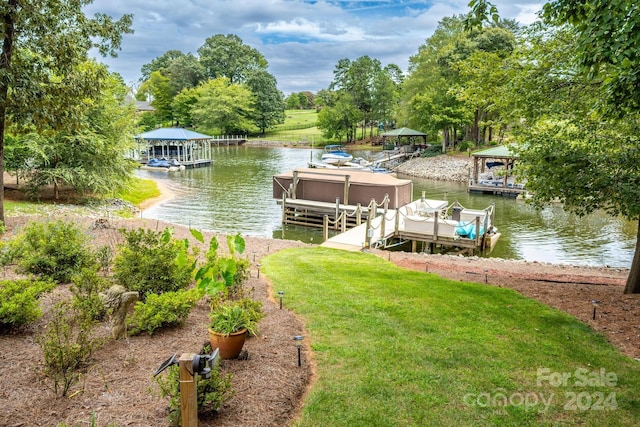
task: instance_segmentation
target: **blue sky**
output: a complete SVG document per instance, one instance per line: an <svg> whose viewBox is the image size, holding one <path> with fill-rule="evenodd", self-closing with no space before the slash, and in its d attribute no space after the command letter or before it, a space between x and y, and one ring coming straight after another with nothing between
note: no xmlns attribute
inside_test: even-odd
<svg viewBox="0 0 640 427"><path fill-rule="evenodd" d="M121 0L97 1L84 9L90 15L99 12L118 17L126 13L134 14L134 34L125 36L117 58L97 58L113 71L118 72L128 84L139 82L141 67L169 50L197 54L197 50L208 37L217 34L236 34L247 44L261 52L269 63L268 71L276 77L279 89L286 94L308 90L314 92L327 88L332 80L334 67L341 58L354 60L365 55L379 59L383 66L393 62L406 72L409 59L433 32L442 18L468 12L468 1L410 0L337 1L331 0ZM543 2L524 0L493 0L502 17L514 19L523 24L528 24L536 20L536 12L541 9Z"/></svg>

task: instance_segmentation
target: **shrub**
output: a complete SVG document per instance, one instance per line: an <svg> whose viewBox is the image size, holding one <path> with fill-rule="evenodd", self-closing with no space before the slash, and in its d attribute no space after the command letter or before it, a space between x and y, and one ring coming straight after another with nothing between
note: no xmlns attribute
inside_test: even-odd
<svg viewBox="0 0 640 427"><path fill-rule="evenodd" d="M434 144L427 148L421 152L421 157L433 157L442 154L442 149L441 145L438 144Z"/></svg>
<svg viewBox="0 0 640 427"><path fill-rule="evenodd" d="M103 277L99 277L95 268L86 268L72 278L73 284L70 289L73 295L73 307L89 319L96 320L100 320L104 318L106 314L106 309L98 293L105 291L109 286L109 281Z"/></svg>
<svg viewBox="0 0 640 427"><path fill-rule="evenodd" d="M70 281L72 276L83 268L88 267L95 264L95 257L87 245L87 236L73 223L58 220L50 222L33 222L26 225L21 233L10 242L10 250L12 258L16 259L21 271L52 279L58 283L66 283Z"/></svg>
<svg viewBox="0 0 640 427"><path fill-rule="evenodd" d="M219 365L215 365L211 371L211 376L207 379L200 377L197 380L197 407L199 413L204 413L208 411L216 411L220 409L225 401L232 397L234 392L231 386L232 374L223 374ZM160 389L160 397L169 397L169 422L173 425L180 425L181 416L180 407L179 380L179 366L173 365L166 369L167 375L156 377L155 380ZM206 354L210 348L205 348L201 353Z"/></svg>
<svg viewBox="0 0 640 427"><path fill-rule="evenodd" d="M40 318L42 314L38 304L38 297L42 294L49 291L55 287L55 283L42 281L32 281L31 280L6 280L0 281L0 328L20 326L33 322Z"/></svg>
<svg viewBox="0 0 640 427"><path fill-rule="evenodd" d="M458 144L458 151L463 152L468 151L466 150L471 149L475 148L475 143L472 141L463 141Z"/></svg>
<svg viewBox="0 0 640 427"><path fill-rule="evenodd" d="M71 386L79 378L79 370L87 364L93 352L99 348L103 341L93 336L95 322L89 320L70 305L68 301L64 301L55 305L52 311L52 319L44 330L43 334L37 337L37 341L43 352L44 364L44 373L53 383L53 387L56 395L66 396Z"/></svg>
<svg viewBox="0 0 640 427"><path fill-rule="evenodd" d="M135 335L145 331L151 335L157 329L164 327L183 325L195 305L202 296L202 292L195 288L187 291L166 292L162 294L148 294L145 302L138 301L134 307L133 315L129 318L127 323L128 329L130 335Z"/></svg>
<svg viewBox="0 0 640 427"><path fill-rule="evenodd" d="M138 291L140 295L140 301L145 301L148 294L160 294L166 292L171 292L186 288L191 281L193 257L185 253L185 243L172 238L172 229L167 228L162 232L155 232L148 229L128 230L120 230L126 241L119 246L114 263L114 275L119 284L132 291ZM187 261L183 261L186 256Z"/></svg>

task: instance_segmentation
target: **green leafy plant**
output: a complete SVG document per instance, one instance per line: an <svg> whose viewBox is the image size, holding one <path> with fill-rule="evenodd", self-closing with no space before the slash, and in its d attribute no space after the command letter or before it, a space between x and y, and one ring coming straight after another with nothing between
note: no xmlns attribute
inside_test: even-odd
<svg viewBox="0 0 640 427"><path fill-rule="evenodd" d="M458 144L457 148L459 152L464 152L468 150L468 149L472 149L475 148L475 143L472 141L463 141Z"/></svg>
<svg viewBox="0 0 640 427"><path fill-rule="evenodd" d="M42 334L37 337L37 341L43 352L44 366L44 373L52 382L56 395L66 396L70 388L78 379L80 370L89 362L91 356L102 344L104 340L94 337L94 329L95 323L73 308L67 300L55 305L52 311L52 319L47 325Z"/></svg>
<svg viewBox="0 0 640 427"><path fill-rule="evenodd" d="M245 251L245 239L238 233L234 235L227 235L227 244L229 252L229 256L222 256L218 253L219 245L217 236L212 237L209 244L209 248L206 253L206 263L195 271L195 279L198 287L206 294L212 297L221 292L225 293L234 292L239 289L249 276L249 263L248 259L238 257ZM204 238L201 232L191 229L191 233L199 242L204 243Z"/></svg>
<svg viewBox="0 0 640 427"><path fill-rule="evenodd" d="M108 274L112 262L114 258L114 252L110 246L106 245L102 246L96 250L96 258L99 264L101 269L104 273L104 274Z"/></svg>
<svg viewBox="0 0 640 427"><path fill-rule="evenodd" d="M85 268L72 278L73 284L70 289L73 296L72 303L74 308L85 315L89 319L96 320L100 320L104 318L106 314L106 309L99 295L99 293L107 289L110 283L108 279L98 276L97 272L95 268Z"/></svg>
<svg viewBox="0 0 640 427"><path fill-rule="evenodd" d="M66 283L70 281L72 276L83 268L96 264L95 257L87 245L87 236L73 223L59 220L48 222L32 222L26 225L22 231L10 243L10 251L12 259L16 260L21 271L52 279L59 283Z"/></svg>
<svg viewBox="0 0 640 427"><path fill-rule="evenodd" d="M238 300L228 300L220 302L211 309L210 316L210 327L213 331L227 336L246 328L248 333L255 336L258 332L258 323L264 316L261 302L246 298Z"/></svg>
<svg viewBox="0 0 640 427"><path fill-rule="evenodd" d="M183 325L193 308L202 297L201 291L196 288L185 291L166 292L162 294L148 294L145 302L138 301L134 306L133 315L127 320L127 329L130 335L135 335L145 331L151 335L157 329L164 327Z"/></svg>
<svg viewBox="0 0 640 427"><path fill-rule="evenodd" d="M197 405L199 414L209 411L216 411L220 409L224 403L234 395L234 391L231 387L232 374L223 374L219 365L215 365L211 371L211 377L206 379L199 376L197 380ZM160 389L160 397L169 397L169 422L173 425L180 425L181 417L180 406L179 383L179 366L173 365L166 369L166 375L156 377L155 380ZM210 348L204 347L202 354L210 353Z"/></svg>
<svg viewBox="0 0 640 427"><path fill-rule="evenodd" d="M118 282L128 290L139 292L141 301L145 301L148 294L159 294L184 289L191 283L195 260L193 256L183 242L173 238L173 231L170 227L161 232L155 232L151 230L141 228L136 230L120 230L125 238L125 243L120 246L114 262L114 276Z"/></svg>
<svg viewBox="0 0 640 427"><path fill-rule="evenodd" d="M42 294L51 290L56 286L54 282L23 280L6 280L0 281L0 328L12 327L24 325L32 322L40 318L42 314L38 302L38 297Z"/></svg>

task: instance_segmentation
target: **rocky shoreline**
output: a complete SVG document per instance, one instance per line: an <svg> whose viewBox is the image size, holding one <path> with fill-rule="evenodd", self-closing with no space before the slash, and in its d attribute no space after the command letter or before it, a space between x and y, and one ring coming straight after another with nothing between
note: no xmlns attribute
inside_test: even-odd
<svg viewBox="0 0 640 427"><path fill-rule="evenodd" d="M396 172L419 178L444 181L467 182L472 168L472 159L468 157L458 157L447 155L440 155L435 157L417 158L411 159L401 164L393 170Z"/></svg>

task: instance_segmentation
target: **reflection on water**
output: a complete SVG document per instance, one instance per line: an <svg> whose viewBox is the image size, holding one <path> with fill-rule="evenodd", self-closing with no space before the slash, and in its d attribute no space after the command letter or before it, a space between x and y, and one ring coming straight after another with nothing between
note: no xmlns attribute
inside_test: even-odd
<svg viewBox="0 0 640 427"><path fill-rule="evenodd" d="M305 166L311 158L318 159L322 150L233 146L215 148L213 166L168 174L163 172L139 171L140 176L161 180L177 197L145 211L144 216L204 230L220 231L226 233L240 232L249 235L317 242L322 238L321 230L293 226L281 227L281 208L272 197L272 175ZM635 245L635 223L611 217L599 212L583 218L567 213L558 205L551 205L539 211L523 202L499 196L468 194L465 184L425 180L402 176L414 181L414 200L425 190L426 198L456 200L465 207L480 209L492 203L496 204L495 224L502 235L491 256L545 262L626 267L630 265Z"/></svg>

